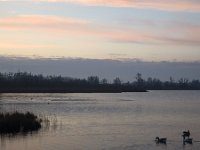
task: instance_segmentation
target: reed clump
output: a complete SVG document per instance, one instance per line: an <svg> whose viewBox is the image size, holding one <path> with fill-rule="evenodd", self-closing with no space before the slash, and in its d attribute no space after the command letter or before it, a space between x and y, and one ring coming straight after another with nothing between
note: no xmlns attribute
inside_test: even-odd
<svg viewBox="0 0 200 150"><path fill-rule="evenodd" d="M42 120L37 117L37 116L32 113L28 112L24 113L16 112L12 112L14 113L0 113L0 134L14 134L27 132L36 131L40 129L41 128L41 124Z"/></svg>

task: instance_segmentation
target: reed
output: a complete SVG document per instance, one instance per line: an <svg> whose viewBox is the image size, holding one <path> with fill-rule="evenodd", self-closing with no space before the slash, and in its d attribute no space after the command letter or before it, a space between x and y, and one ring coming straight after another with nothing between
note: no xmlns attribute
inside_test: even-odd
<svg viewBox="0 0 200 150"><path fill-rule="evenodd" d="M37 117L37 116L32 113L28 112L24 113L16 112L12 112L14 113L0 113L0 134L16 134L22 132L20 133L35 131L39 130L41 128L41 124L42 120Z"/></svg>

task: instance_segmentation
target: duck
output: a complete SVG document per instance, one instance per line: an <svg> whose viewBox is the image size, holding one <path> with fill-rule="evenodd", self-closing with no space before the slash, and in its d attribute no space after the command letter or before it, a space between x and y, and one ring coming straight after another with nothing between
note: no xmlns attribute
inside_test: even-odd
<svg viewBox="0 0 200 150"><path fill-rule="evenodd" d="M191 144L193 143L193 139L191 138L188 138L186 139L183 140L184 145L185 143L190 144Z"/></svg>
<svg viewBox="0 0 200 150"><path fill-rule="evenodd" d="M156 143L157 143L160 144L158 143L166 144L167 140L167 138L162 138L156 137L155 139Z"/></svg>
<svg viewBox="0 0 200 150"><path fill-rule="evenodd" d="M190 135L190 131L189 130L187 131L183 131L183 136L182 134L183 138L188 137L189 139Z"/></svg>

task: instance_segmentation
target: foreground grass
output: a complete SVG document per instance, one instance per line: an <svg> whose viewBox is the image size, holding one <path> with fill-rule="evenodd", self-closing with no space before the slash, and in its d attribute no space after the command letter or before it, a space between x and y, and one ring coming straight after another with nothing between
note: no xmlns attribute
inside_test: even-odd
<svg viewBox="0 0 200 150"><path fill-rule="evenodd" d="M35 115L32 113L28 112L24 113L15 112L11 113L0 113L0 134L14 134L26 132L36 131L40 129L41 127L41 119L40 119Z"/></svg>

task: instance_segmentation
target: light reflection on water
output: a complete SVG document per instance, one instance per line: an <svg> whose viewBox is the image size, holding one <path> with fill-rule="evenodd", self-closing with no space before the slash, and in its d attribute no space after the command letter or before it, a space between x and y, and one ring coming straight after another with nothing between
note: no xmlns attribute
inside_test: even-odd
<svg viewBox="0 0 200 150"><path fill-rule="evenodd" d="M143 150L182 149L191 150L189 149L197 150L200 146L199 139L200 141L200 112L199 108L200 104L200 91L151 91L147 93L139 93L91 94L0 94L0 111L30 111L38 115L43 118L47 117L51 122L44 122L43 128L38 133L30 134L23 136L15 136L11 138L7 137L1 137L1 141L0 150L7 150L71 150L122 150L120 149L131 150L135 149ZM181 132L190 128L192 136L196 142L192 145L182 146ZM169 140L167 145L156 145L153 140L156 136L167 137Z"/></svg>

